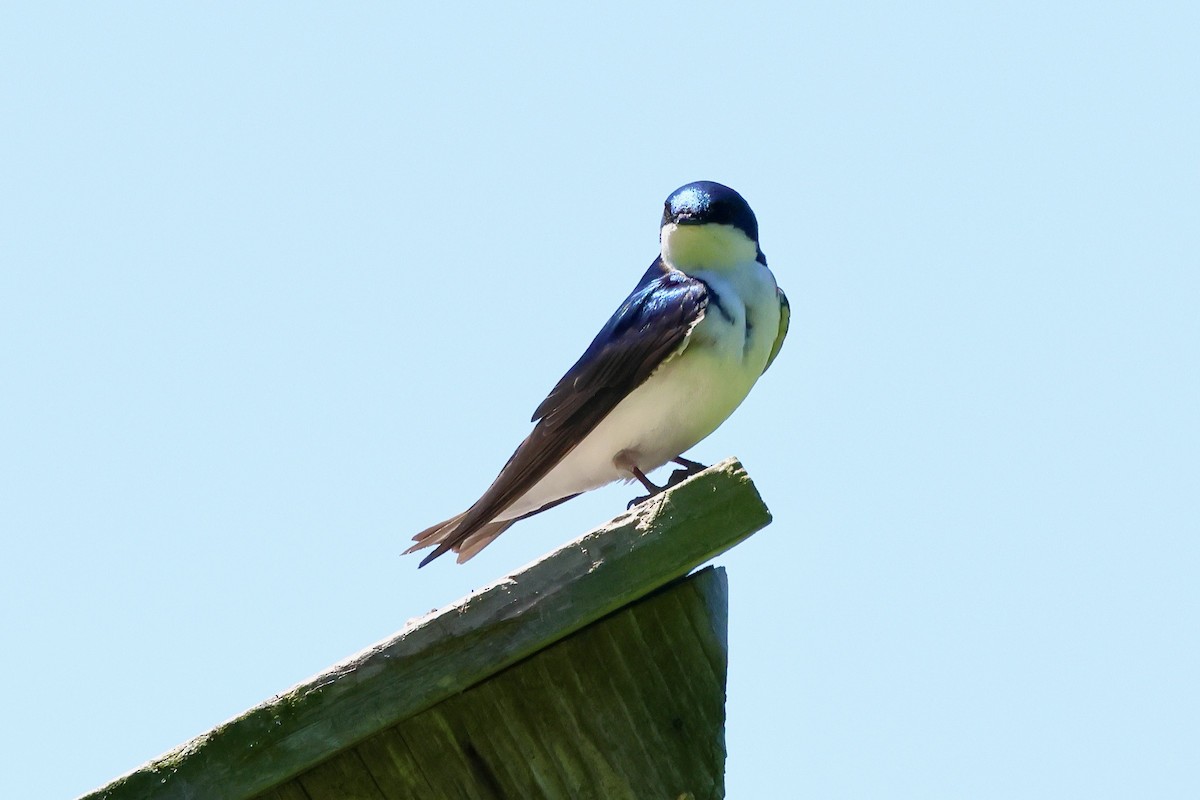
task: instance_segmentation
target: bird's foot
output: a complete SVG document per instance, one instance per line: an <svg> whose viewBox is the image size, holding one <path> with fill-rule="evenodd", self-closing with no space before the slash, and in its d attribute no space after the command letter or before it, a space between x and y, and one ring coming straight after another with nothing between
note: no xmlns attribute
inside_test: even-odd
<svg viewBox="0 0 1200 800"><path fill-rule="evenodd" d="M656 494L646 494L648 495L639 496L632 499L627 503L627 510L631 510L636 506L654 497Z"/></svg>
<svg viewBox="0 0 1200 800"><path fill-rule="evenodd" d="M635 467L632 471L634 476L646 488L649 494L633 498L627 505L628 510L641 503L652 498L668 488L672 487L707 468L705 464L680 457L671 460L683 468L672 472L666 484L660 487L652 483L641 470Z"/></svg>
<svg viewBox="0 0 1200 800"><path fill-rule="evenodd" d="M689 469L677 469L671 473L666 485L667 488L672 487L682 482L696 473L688 470Z"/></svg>
<svg viewBox="0 0 1200 800"><path fill-rule="evenodd" d="M704 464L681 457L677 457L672 461L684 468L673 471L667 482L667 487L671 487L708 468Z"/></svg>
<svg viewBox="0 0 1200 800"><path fill-rule="evenodd" d="M627 505L627 510L631 509L635 506L645 501L650 499L663 491L667 486L660 487L651 482L639 468L633 467L631 471L633 475L647 490L649 494L633 498Z"/></svg>
<svg viewBox="0 0 1200 800"><path fill-rule="evenodd" d="M672 459L673 463L678 464L684 468L688 475L695 474L708 468L706 465L680 456Z"/></svg>

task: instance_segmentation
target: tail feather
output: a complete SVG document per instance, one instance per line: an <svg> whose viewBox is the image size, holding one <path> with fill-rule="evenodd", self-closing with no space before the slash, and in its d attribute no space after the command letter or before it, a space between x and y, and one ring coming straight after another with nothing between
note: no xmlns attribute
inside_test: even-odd
<svg viewBox="0 0 1200 800"><path fill-rule="evenodd" d="M403 552L407 554L436 545L436 549L419 563L420 568L448 551L457 552L457 563L463 563L470 559L516 522L538 514L576 497L578 492L547 503L536 509L514 518L483 523L470 524L466 530L462 530L462 524L472 508L420 532L413 537L416 543Z"/></svg>
<svg viewBox="0 0 1200 800"><path fill-rule="evenodd" d="M442 522L429 527L412 537L416 543L403 552L407 554L429 547L437 546L434 552L425 557L419 566L423 566L448 551L457 553L457 563L463 563L473 557L514 523L515 519L495 521L484 524L460 539L458 533L459 524L467 513L463 512Z"/></svg>
<svg viewBox="0 0 1200 800"><path fill-rule="evenodd" d="M473 533L453 548L457 554L457 563L463 563L472 558L512 525L516 519L489 523Z"/></svg>

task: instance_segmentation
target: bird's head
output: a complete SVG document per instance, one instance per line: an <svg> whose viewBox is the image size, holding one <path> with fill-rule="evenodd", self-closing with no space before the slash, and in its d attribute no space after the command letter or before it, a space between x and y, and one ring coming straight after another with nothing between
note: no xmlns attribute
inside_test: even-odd
<svg viewBox="0 0 1200 800"><path fill-rule="evenodd" d="M766 263L758 244L758 227L755 215L742 196L729 187L710 181L698 181L687 184L672 192L665 202L660 232L660 238L663 260L686 273L690 269L731 269L737 265L757 260Z"/></svg>

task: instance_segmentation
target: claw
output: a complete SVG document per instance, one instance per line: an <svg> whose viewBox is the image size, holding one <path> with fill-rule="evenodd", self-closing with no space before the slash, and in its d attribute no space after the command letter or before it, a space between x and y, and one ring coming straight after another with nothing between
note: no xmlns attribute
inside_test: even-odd
<svg viewBox="0 0 1200 800"><path fill-rule="evenodd" d="M656 495L650 494L642 496L636 497L630 500L627 504L627 510L630 510L641 503L654 497Z"/></svg>

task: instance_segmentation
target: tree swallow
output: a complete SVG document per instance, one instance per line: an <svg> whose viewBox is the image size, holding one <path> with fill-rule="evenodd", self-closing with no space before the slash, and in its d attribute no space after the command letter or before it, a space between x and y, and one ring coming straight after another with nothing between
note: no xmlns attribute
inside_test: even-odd
<svg viewBox="0 0 1200 800"><path fill-rule="evenodd" d="M638 480L652 496L665 488L653 484L645 475L672 460L681 466L668 485L705 467L680 456L710 434L730 415L777 356L788 329L790 310L759 246L757 217L737 191L715 182L699 181L680 187L666 199L660 230L661 252L620 307L532 415L533 428L483 495L467 510L417 534L408 552L435 546L420 566L453 549L460 564L471 558L514 523L618 479Z"/></svg>

